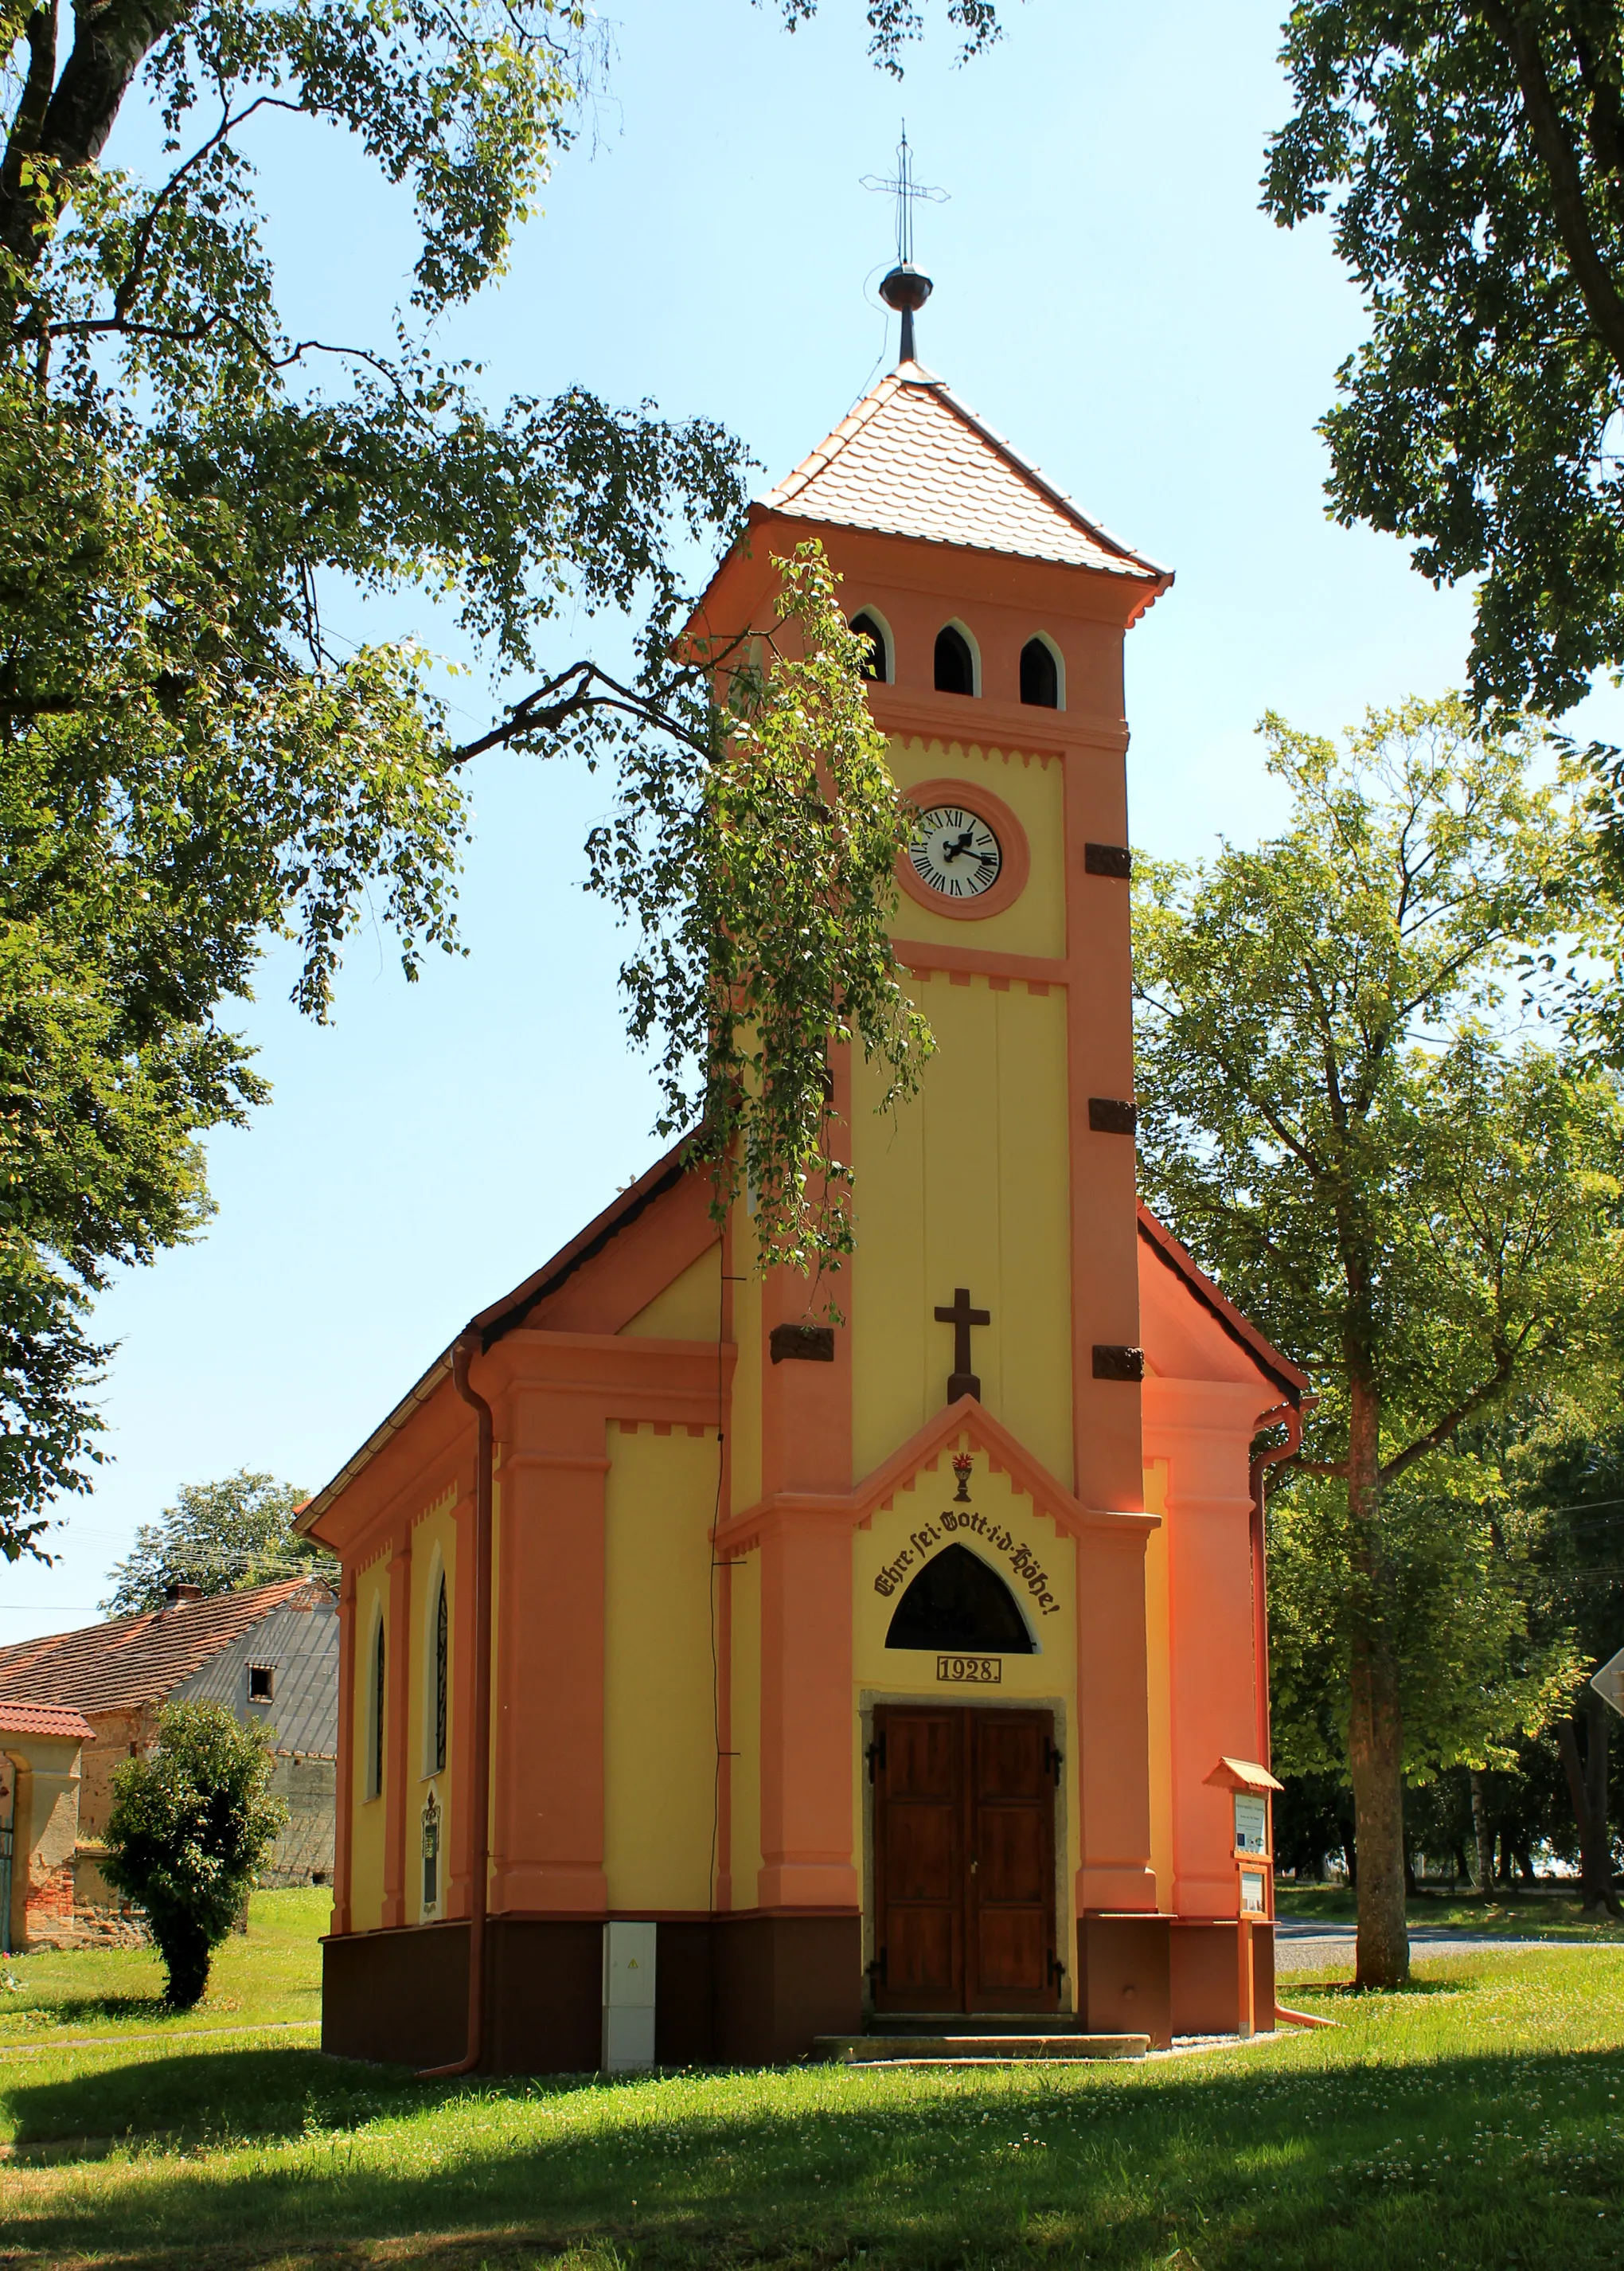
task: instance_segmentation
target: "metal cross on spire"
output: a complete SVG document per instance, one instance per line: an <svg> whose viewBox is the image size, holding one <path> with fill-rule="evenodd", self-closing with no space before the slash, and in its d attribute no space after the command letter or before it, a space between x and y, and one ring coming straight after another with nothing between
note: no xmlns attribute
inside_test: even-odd
<svg viewBox="0 0 1624 2271"><path fill-rule="evenodd" d="M897 153L897 169L894 177L864 176L861 184L866 189L892 194L896 199L896 264L879 285L880 294L887 305L900 311L901 319L901 362L915 361L914 316L931 293L932 280L915 267L913 260L913 207L917 201L946 202L949 194L942 188L918 184L913 175L913 157L904 123Z"/></svg>

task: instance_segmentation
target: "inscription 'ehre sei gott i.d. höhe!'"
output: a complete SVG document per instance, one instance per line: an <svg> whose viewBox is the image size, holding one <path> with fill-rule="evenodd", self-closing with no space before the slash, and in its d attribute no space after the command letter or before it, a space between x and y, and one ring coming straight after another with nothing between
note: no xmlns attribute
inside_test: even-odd
<svg viewBox="0 0 1624 2271"><path fill-rule="evenodd" d="M1059 1604L1050 1589L1051 1581L1030 1548L1006 1529L974 1510L961 1511L944 1509L936 1523L926 1523L909 1534L909 1543L875 1576L874 1590L887 1599L947 1537L962 1531L973 1534L1006 1558L1013 1576L1027 1589L1037 1611L1045 1616L1059 1612Z"/></svg>

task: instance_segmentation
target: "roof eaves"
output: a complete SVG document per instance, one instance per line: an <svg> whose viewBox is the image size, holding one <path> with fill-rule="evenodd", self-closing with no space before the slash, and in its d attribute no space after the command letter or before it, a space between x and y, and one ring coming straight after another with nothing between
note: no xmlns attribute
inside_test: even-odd
<svg viewBox="0 0 1624 2271"><path fill-rule="evenodd" d="M463 1331L479 1334L482 1352L486 1352L508 1332L520 1327L535 1307L558 1290L686 1173L684 1137L539 1270L496 1302L471 1318ZM413 1387L338 1472L297 1515L293 1526L301 1532L308 1531L428 1400L451 1371L454 1341L434 1361Z"/></svg>
<svg viewBox="0 0 1624 2271"><path fill-rule="evenodd" d="M938 380L933 387L958 416L1020 475L1032 483L1055 506L1094 540L1139 570L1170 585L1174 579L1174 570L1143 555L1086 513L1005 436L989 424L944 383Z"/></svg>
<svg viewBox="0 0 1624 2271"><path fill-rule="evenodd" d="M1274 1347L1255 1325L1223 1294L1182 1245L1141 1202L1138 1210L1139 1234L1163 1265L1179 1277L1224 1330L1281 1389L1293 1406L1301 1406L1312 1381Z"/></svg>

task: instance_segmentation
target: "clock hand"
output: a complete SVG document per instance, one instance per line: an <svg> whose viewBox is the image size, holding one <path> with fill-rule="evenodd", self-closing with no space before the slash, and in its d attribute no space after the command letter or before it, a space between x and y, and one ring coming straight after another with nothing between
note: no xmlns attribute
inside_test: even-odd
<svg viewBox="0 0 1624 2271"><path fill-rule="evenodd" d="M973 851L971 831L967 830L951 842L944 845L941 856L945 860L954 859L962 854ZM978 855L978 857L990 857L990 855Z"/></svg>

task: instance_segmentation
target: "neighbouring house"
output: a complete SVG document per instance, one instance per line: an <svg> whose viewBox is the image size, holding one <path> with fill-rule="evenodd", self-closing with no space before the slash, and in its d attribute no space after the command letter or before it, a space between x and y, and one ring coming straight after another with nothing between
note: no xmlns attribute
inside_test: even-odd
<svg viewBox="0 0 1624 2271"><path fill-rule="evenodd" d="M99 1868L115 1768L154 1746L159 1712L172 1701L210 1701L226 1704L242 1722L264 1727L276 1757L271 1788L288 1803L289 1819L265 1865L262 1881L283 1885L327 1882L333 1866L338 1645L336 1597L318 1577L298 1577L205 1597L195 1585L174 1585L164 1608L0 1648L0 1744L13 1795L0 1801L14 1809L12 1876L35 1889L11 1893L12 1945L51 1944L115 1934L129 1909L105 1883ZM54 1742L63 1756L19 1768L23 1718L62 1717L63 1731L35 1730L29 1742ZM25 1773L33 1783L26 1829L21 1805ZM71 1861L72 1898L69 1899L60 1872ZM34 1841L23 1867L25 1835Z"/></svg>
<svg viewBox="0 0 1624 2271"><path fill-rule="evenodd" d="M70 1707L0 1702L0 1950L7 1952L73 1940L75 1932L75 1881L81 1753L93 1731L83 1715Z"/></svg>

